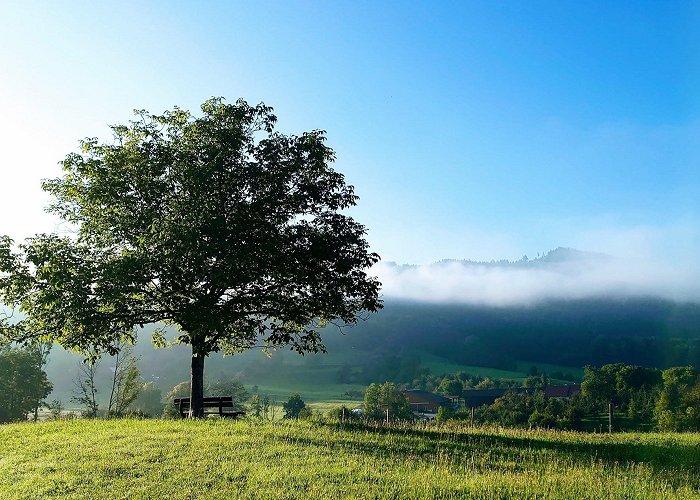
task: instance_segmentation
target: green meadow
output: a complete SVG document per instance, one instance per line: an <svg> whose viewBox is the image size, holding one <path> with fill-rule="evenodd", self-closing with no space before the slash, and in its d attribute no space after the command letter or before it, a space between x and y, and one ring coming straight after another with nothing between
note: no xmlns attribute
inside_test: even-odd
<svg viewBox="0 0 700 500"><path fill-rule="evenodd" d="M700 498L700 434L590 434L453 427L395 427L283 421L273 423L253 420L229 421L212 419L203 421L130 420L86 420L0 425L0 497L5 498L384 498L651 498Z"/></svg>

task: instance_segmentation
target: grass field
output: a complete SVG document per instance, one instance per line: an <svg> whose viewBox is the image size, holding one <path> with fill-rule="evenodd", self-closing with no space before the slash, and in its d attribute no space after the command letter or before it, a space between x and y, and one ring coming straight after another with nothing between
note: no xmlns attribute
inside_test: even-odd
<svg viewBox="0 0 700 500"><path fill-rule="evenodd" d="M495 368L469 365L464 365L447 360L444 358L426 353L420 353L421 361L421 365L429 368L432 374L437 375L461 372L497 379L523 380L527 377L527 373L531 366L536 366L539 371L549 373L556 372L567 373L571 374L580 379L583 374L583 369L580 368L526 361L518 361L516 364L516 370L504 370Z"/></svg>
<svg viewBox="0 0 700 500"><path fill-rule="evenodd" d="M459 372L463 372L479 376L502 379L525 379L525 372L519 372L487 367L481 367L456 363L441 357L425 353L421 353L421 366L427 367L433 375L453 374Z"/></svg>
<svg viewBox="0 0 700 500"><path fill-rule="evenodd" d="M566 373L573 375L579 380L583 378L584 371L583 368L577 367L572 367L535 362L523 361L518 361L516 364L518 372L527 373L530 367L536 366L539 372L551 373L555 372Z"/></svg>
<svg viewBox="0 0 700 500"><path fill-rule="evenodd" d="M264 383L258 384L258 388L259 394L265 394L269 395L271 399L280 403L287 401L290 395L294 393L299 393L306 402L314 402L331 403L356 399L343 396L347 390L364 391L367 387L362 385L342 384L320 384L285 382L279 382L277 383ZM356 398L357 402L363 398ZM248 390L252 386L246 386Z"/></svg>
<svg viewBox="0 0 700 500"><path fill-rule="evenodd" d="M696 498L700 496L700 435L658 434L627 434L610 435L447 428L385 428L359 425L353 428L307 422L110 420L80 420L34 424L15 424L0 426L0 497L5 498L457 498Z"/></svg>

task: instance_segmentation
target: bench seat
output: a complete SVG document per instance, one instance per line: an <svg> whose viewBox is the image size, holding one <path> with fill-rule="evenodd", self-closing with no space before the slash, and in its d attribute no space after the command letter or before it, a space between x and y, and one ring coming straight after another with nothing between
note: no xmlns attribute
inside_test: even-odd
<svg viewBox="0 0 700 500"><path fill-rule="evenodd" d="M216 414L223 418L235 418L246 415L244 411L224 411L224 409L233 408L234 406L232 397L205 397L203 400L203 406L205 415ZM180 416L184 417L188 416L190 409L190 397L174 398L174 404L178 409ZM216 411L206 411L214 409Z"/></svg>

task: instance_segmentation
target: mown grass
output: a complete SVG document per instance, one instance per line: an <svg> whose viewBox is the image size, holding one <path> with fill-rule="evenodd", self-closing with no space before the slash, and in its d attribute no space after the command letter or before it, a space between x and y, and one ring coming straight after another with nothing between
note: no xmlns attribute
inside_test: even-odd
<svg viewBox="0 0 700 500"><path fill-rule="evenodd" d="M658 434L630 434L604 435L487 429L344 426L306 422L113 420L109 421L81 420L0 426L0 497L8 498L440 498L700 498L700 435Z"/></svg>

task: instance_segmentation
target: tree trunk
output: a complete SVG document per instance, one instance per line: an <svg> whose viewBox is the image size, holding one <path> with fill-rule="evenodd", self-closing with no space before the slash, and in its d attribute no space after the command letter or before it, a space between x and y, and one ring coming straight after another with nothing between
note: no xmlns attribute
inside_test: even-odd
<svg viewBox="0 0 700 500"><path fill-rule="evenodd" d="M193 345L192 348L191 371L190 415L190 418L204 418L203 400L204 396L204 369L205 355Z"/></svg>
<svg viewBox="0 0 700 500"><path fill-rule="evenodd" d="M116 386L118 369L119 369L119 357L120 353L118 351L115 356L115 365L113 377L113 382L110 395L107 414L107 418L110 418L112 415L112 410L115 390Z"/></svg>

